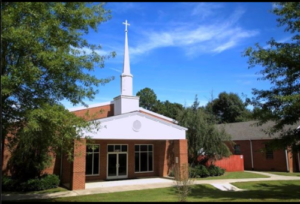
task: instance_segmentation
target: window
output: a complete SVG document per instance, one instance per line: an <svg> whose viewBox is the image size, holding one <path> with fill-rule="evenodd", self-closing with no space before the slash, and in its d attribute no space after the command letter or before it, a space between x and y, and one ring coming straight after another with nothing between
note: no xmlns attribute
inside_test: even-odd
<svg viewBox="0 0 300 204"><path fill-rule="evenodd" d="M86 175L99 175L99 153L100 155L99 150L100 149L98 144L88 145L86 147Z"/></svg>
<svg viewBox="0 0 300 204"><path fill-rule="evenodd" d="M267 144L265 144L266 154L266 159L273 159L273 152Z"/></svg>
<svg viewBox="0 0 300 204"><path fill-rule="evenodd" d="M106 151L111 152L127 152L127 145L108 145L108 150Z"/></svg>
<svg viewBox="0 0 300 204"><path fill-rule="evenodd" d="M153 145L135 145L135 172L146 172L153 171Z"/></svg>
<svg viewBox="0 0 300 204"><path fill-rule="evenodd" d="M240 155L241 153L240 149L240 145L234 145L234 154L236 155Z"/></svg>

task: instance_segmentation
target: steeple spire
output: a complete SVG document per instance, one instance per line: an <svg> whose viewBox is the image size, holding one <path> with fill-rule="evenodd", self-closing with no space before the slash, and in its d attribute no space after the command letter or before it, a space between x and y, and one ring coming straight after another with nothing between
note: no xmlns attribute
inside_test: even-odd
<svg viewBox="0 0 300 204"><path fill-rule="evenodd" d="M124 57L123 72L121 76L121 95L125 95L132 96L132 76L130 72L130 65L129 56L128 45L127 30L127 26L131 25L128 22L127 24L127 19L126 21L122 23L125 25L125 44Z"/></svg>
<svg viewBox="0 0 300 204"><path fill-rule="evenodd" d="M120 77L121 77L121 95L114 98L114 115L118 115L135 111L139 111L139 96L133 96L133 77L130 72L129 52L128 49L127 28L130 24L129 23L128 25L127 20L123 23L125 26L125 46L124 57L123 72Z"/></svg>

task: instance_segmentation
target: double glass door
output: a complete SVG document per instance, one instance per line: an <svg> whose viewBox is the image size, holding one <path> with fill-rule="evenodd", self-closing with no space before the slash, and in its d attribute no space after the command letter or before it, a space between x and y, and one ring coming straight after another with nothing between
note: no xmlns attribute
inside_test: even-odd
<svg viewBox="0 0 300 204"><path fill-rule="evenodd" d="M107 179L112 179L127 178L127 145L108 145L108 155L107 153L108 159L107 158L108 163Z"/></svg>

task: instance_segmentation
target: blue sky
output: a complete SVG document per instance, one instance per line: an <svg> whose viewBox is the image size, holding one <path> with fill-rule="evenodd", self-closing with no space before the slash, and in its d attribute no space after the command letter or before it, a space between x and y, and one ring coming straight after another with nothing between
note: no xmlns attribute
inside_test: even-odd
<svg viewBox="0 0 300 204"><path fill-rule="evenodd" d="M153 89L159 100L163 101L167 100L188 106L193 103L196 93L200 102L200 106L204 106L212 97L216 98L220 92L226 91L238 94L244 100L243 94L250 98L252 88L265 89L270 87L269 82L257 80L260 67L248 69L248 58L242 56L243 51L258 42L261 46L266 46L266 42L273 38L278 41L285 42L289 40L291 36L289 32L284 32L284 27L278 27L276 20L277 16L269 11L273 8L272 2L238 3L231 3L221 2L213 3L193 2L185 3L181 2L169 3L152 2L130 3L115 2L106 4L104 8L112 10L112 19L99 25L98 32L91 31L83 37L91 43L100 44L103 48L98 52L103 54L115 51L117 56L106 61L104 69L97 69L93 74L100 78L115 76L114 80L107 84L98 87L99 92L93 101L85 100L88 105L110 101L120 94L120 77L123 67L125 28L122 22L128 21L128 37L131 72L133 76L133 94L146 87ZM66 108L74 107L68 102L62 101Z"/></svg>

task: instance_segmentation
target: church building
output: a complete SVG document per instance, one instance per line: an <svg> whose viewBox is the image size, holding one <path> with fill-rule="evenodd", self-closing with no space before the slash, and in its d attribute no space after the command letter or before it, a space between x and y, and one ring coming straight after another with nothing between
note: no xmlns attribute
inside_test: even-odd
<svg viewBox="0 0 300 204"><path fill-rule="evenodd" d="M101 128L97 131L84 133L91 136L93 141L90 145L86 140L83 145L78 145L73 154L78 155L71 164L65 158L61 163L60 167L61 180L64 185L72 190L85 189L85 182L92 182L121 179L130 179L150 177L166 177L175 166L181 168L188 165L188 150L186 136L187 128L177 125L177 121L173 119L139 107L139 97L133 95L133 76L130 71L130 66L127 33L128 24L126 19L125 23L125 46L123 72L121 75L121 90L120 95L115 97L112 101L91 106L87 108L86 107L69 110L79 117L83 117L87 111L91 114L95 113L99 113L95 119L101 124ZM181 172L180 177L184 176Z"/></svg>

